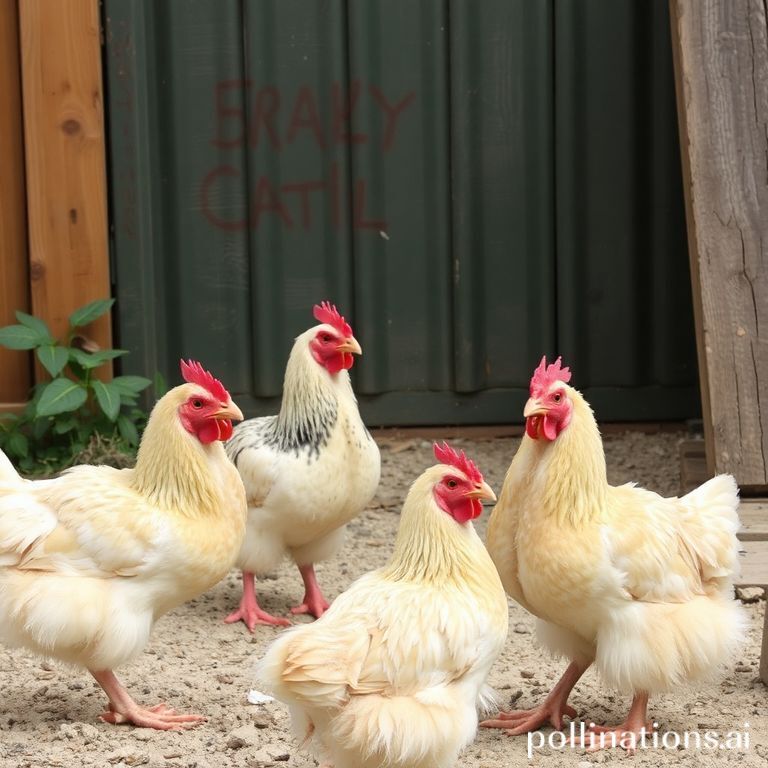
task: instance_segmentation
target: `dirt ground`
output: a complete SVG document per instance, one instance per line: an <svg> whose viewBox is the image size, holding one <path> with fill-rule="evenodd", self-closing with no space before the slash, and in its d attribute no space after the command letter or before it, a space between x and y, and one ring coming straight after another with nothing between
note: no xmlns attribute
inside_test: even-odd
<svg viewBox="0 0 768 768"><path fill-rule="evenodd" d="M147 652L118 672L135 697L145 705L167 700L179 709L204 713L210 720L195 729L177 734L106 725L97 719L106 699L88 674L48 663L23 652L0 649L0 766L39 768L50 766L149 766L153 768L190 768L288 766L307 768L316 764L312 758L298 751L288 730L288 713L281 703L248 704L253 664L278 630L259 626L251 636L242 624L230 627L221 621L239 598L239 576L235 572L211 591L159 621ZM765 766L768 762L768 691L757 678L763 601L744 606L752 623L747 643L735 667L721 683L652 698L650 712L662 731L740 731L744 749L697 750L693 738L688 749L647 749L630 758L620 751L585 754L582 750L537 748L529 761L527 737L510 738L495 730L482 730L459 762L467 768L518 767L532 762L542 766L570 765L585 768L594 763L634 760L643 765L716 765ZM432 460L429 441L419 439L381 440L383 468L382 483L374 503L351 525L346 546L337 558L318 567L319 579L330 599L360 575L383 564L389 555L398 520L398 509L409 484ZM519 606L510 603L510 633L504 652L493 668L490 679L506 706L513 699L519 708L538 704L563 669L562 663L549 660L533 643L533 619ZM613 484L633 480L669 496L677 492L679 480L677 449L682 433L643 434L635 432L605 437L610 479ZM606 688L589 672L576 688L570 700L582 716L597 722L621 722L629 702ZM514 439L457 441L477 462L497 493L518 441ZM301 597L300 580L294 567L286 562L279 571L259 584L263 607L272 612L283 613ZM478 524L482 537L485 533L486 513Z"/></svg>

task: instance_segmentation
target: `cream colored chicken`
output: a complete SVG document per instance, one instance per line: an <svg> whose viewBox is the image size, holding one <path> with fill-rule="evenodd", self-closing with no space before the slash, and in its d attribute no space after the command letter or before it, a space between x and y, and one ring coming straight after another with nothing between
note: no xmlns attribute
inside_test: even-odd
<svg viewBox="0 0 768 768"><path fill-rule="evenodd" d="M238 426L226 449L240 473L247 492L249 510L247 530L238 562L243 571L243 592L239 607L224 620L230 623L242 620L252 632L256 624L288 625L289 620L271 615L259 606L255 590L255 574L264 574L275 568L285 556L290 556L298 566L305 587L303 601L290 611L321 616L328 606L315 577L314 563L332 557L342 546L346 523L362 512L377 490L380 472L380 457L377 445L362 422L348 373L353 363L353 354L363 353L351 329L335 307L324 302L313 309L319 324L302 333L295 341L286 369L281 409L277 415L249 420Z"/></svg>
<svg viewBox="0 0 768 768"><path fill-rule="evenodd" d="M142 437L135 468L118 470L108 467L76 466L53 480L30 481L22 480L0 452L0 641L88 669L107 694L110 708L100 718L111 723L127 723L166 730L192 725L205 718L178 713L162 704L148 709L139 706L116 679L113 670L145 649L154 622L164 613L215 585L233 565L244 534L246 507L244 488L221 443L232 434L231 419L243 419L224 387L197 363L181 363L186 383L171 390L155 404Z"/></svg>
<svg viewBox="0 0 768 768"><path fill-rule="evenodd" d="M538 639L554 654L571 660L567 671L543 703L534 709L503 713L483 725L508 729L514 734L527 732L549 723L561 729L564 714L574 718L576 711L566 703L570 692L582 673L594 662L607 685L634 697L627 720L617 727L596 726L591 730L609 745L618 740L631 747L647 723L648 694L676 689L684 683L707 678L729 661L744 635L744 617L733 597L733 578L737 565L738 494L732 476L718 476L682 498L665 498L631 484L615 487L608 484L602 441L591 409L579 392L567 384L571 372L557 361L551 366L544 359L531 380L530 398L525 408L526 433L508 471L498 503L489 522L487 545L508 594L538 618Z"/></svg>
<svg viewBox="0 0 768 768"><path fill-rule="evenodd" d="M496 499L473 463L447 446L434 448L439 464L425 471L413 484L404 503L393 555L386 566L355 581L317 622L287 630L272 644L258 667L262 684L289 705L295 733L318 757L336 768L448 768L476 733L478 706L489 669L505 643L509 609L497 572L471 522L481 513L481 499Z"/></svg>

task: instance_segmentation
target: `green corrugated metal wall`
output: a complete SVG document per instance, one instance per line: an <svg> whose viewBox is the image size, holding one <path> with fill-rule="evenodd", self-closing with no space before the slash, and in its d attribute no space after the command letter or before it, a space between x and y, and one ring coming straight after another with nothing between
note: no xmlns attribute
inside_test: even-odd
<svg viewBox="0 0 768 768"><path fill-rule="evenodd" d="M198 357L221 377L249 414L274 410L292 337L310 325L312 303L330 297L349 317L366 353L353 370L365 417L370 424L481 423L519 421L530 374L542 353L562 353L603 420L686 418L699 412L666 0L639 3L629 0L280 0L104 0L114 266L121 345L133 351L127 363L136 372L162 371L174 382L179 356Z"/></svg>

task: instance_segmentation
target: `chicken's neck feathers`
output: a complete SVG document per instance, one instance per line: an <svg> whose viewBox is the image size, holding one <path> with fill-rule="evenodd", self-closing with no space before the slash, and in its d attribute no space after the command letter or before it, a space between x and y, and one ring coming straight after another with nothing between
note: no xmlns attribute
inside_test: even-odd
<svg viewBox="0 0 768 768"><path fill-rule="evenodd" d="M478 591L485 591L489 572L496 573L495 568L471 522L460 525L438 506L432 496L432 482L423 482L424 475L414 483L405 501L391 559L382 572L382 577L392 581L422 582L434 586L477 587Z"/></svg>
<svg viewBox="0 0 768 768"><path fill-rule="evenodd" d="M343 370L331 375L313 359L307 346L300 336L299 343L295 344L286 367L281 408L273 427L272 441L283 451L307 448L314 454L325 446L337 421L340 408L350 404L357 412L357 407L348 372Z"/></svg>
<svg viewBox="0 0 768 768"><path fill-rule="evenodd" d="M573 390L573 413L569 425L551 442L524 437L520 452L527 482L537 508L555 516L558 524L569 524L576 527L595 521L604 510L608 487L605 457L601 437L592 410L579 393Z"/></svg>
<svg viewBox="0 0 768 768"><path fill-rule="evenodd" d="M167 413L157 412L157 405L142 436L133 473L133 484L138 492L156 506L192 517L217 514L221 503L218 484L225 478L216 477L216 467L220 464L225 466L229 463L221 443L217 441L204 446L181 426L175 412Z"/></svg>

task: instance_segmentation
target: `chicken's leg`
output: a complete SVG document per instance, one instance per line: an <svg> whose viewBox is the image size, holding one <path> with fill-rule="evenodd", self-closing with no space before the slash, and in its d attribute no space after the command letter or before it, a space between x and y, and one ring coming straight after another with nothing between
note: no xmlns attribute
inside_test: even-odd
<svg viewBox="0 0 768 768"><path fill-rule="evenodd" d="M530 710L517 710L509 712L500 712L496 719L485 720L479 724L483 727L494 727L506 729L510 735L517 735L536 730L546 723L550 724L558 730L562 729L562 720L564 715L574 718L577 712L566 703L570 693L576 683L590 665L572 661L558 682L541 705Z"/></svg>
<svg viewBox="0 0 768 768"><path fill-rule="evenodd" d="M305 593L302 604L296 606L291 609L291 614L298 614L309 613L318 618L329 608L329 604L324 597L317 582L313 564L309 564L298 567L303 580L305 588Z"/></svg>
<svg viewBox="0 0 768 768"><path fill-rule="evenodd" d="M261 624L279 626L289 626L291 622L287 619L273 616L261 609L258 603L255 590L255 580L253 572L242 571L243 590L239 608L231 613L224 619L225 623L232 623L243 620L250 632L253 632L256 625Z"/></svg>
<svg viewBox="0 0 768 768"><path fill-rule="evenodd" d="M590 751L621 746L629 752L634 752L643 735L652 733L651 723L647 719L648 692L641 692L634 695L630 710L624 723L618 726L599 726L591 724L583 745Z"/></svg>
<svg viewBox="0 0 768 768"><path fill-rule="evenodd" d="M204 716L189 714L177 714L175 710L162 703L150 708L140 707L130 696L111 670L97 671L89 670L93 676L106 693L110 702L109 709L99 716L103 721L113 724L130 723L137 726L165 730L179 730L193 726L207 720Z"/></svg>

